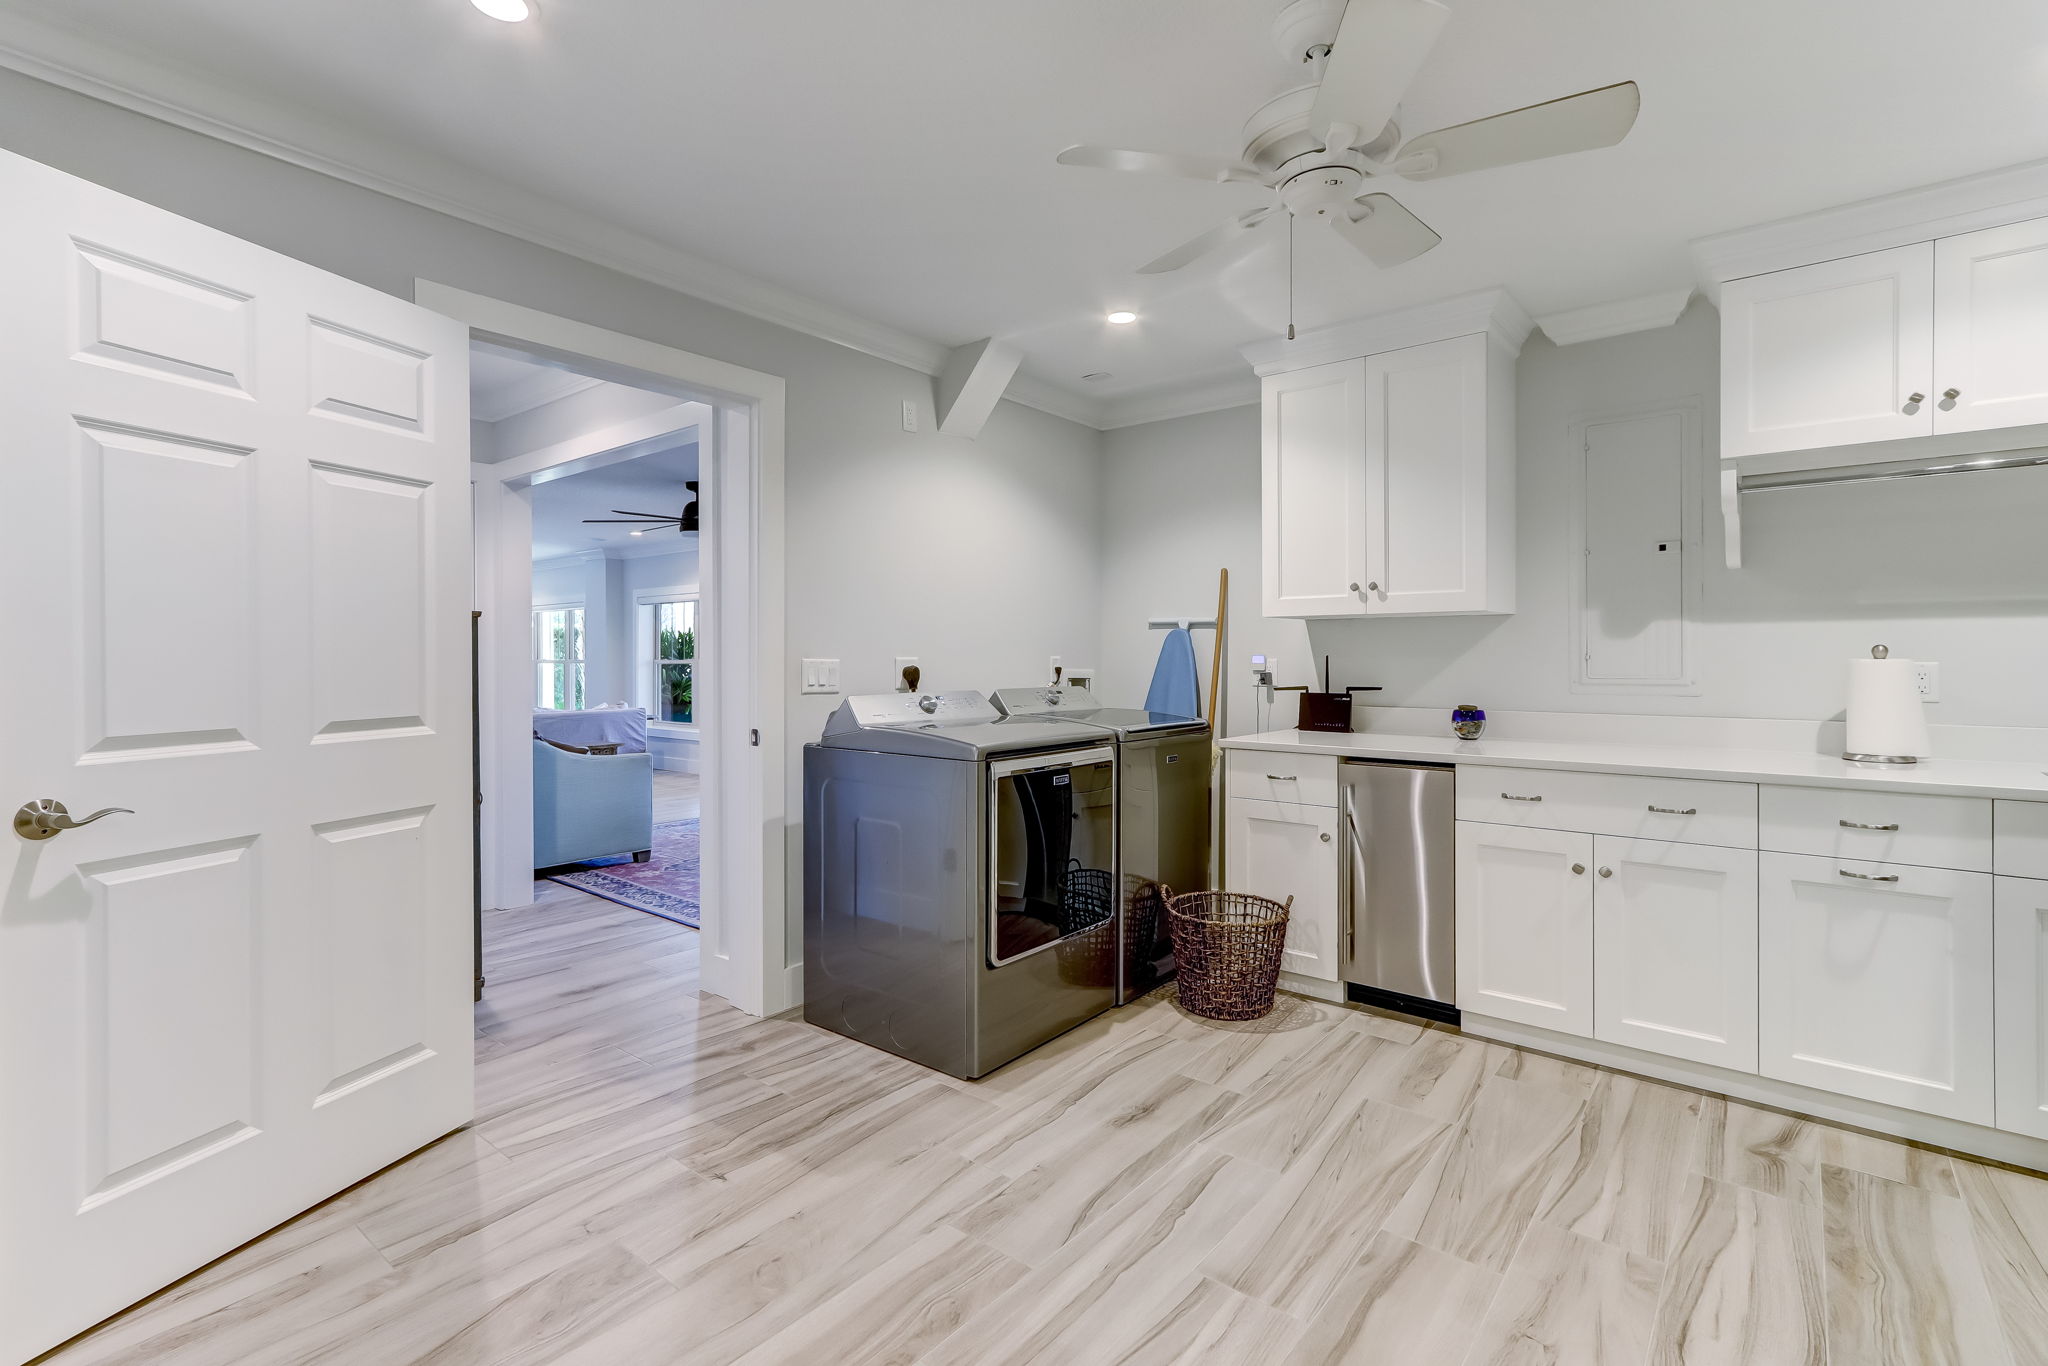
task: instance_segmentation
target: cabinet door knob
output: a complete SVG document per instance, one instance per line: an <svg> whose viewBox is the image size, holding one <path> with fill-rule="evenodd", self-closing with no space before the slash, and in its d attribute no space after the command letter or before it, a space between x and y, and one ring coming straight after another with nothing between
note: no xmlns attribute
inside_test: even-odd
<svg viewBox="0 0 2048 1366"><path fill-rule="evenodd" d="M1897 832L1900 828L1898 823L1873 824L1856 822L1845 819L1839 819L1838 824L1841 828L1870 831L1891 832Z"/></svg>
<svg viewBox="0 0 2048 1366"><path fill-rule="evenodd" d="M1613 874L1611 867L1603 866L1598 869L1598 875L1602 878L1611 878Z"/></svg>
<svg viewBox="0 0 2048 1366"><path fill-rule="evenodd" d="M1367 587L1368 591L1378 592L1380 586L1375 582L1368 582Z"/></svg>
<svg viewBox="0 0 2048 1366"><path fill-rule="evenodd" d="M1924 393L1916 392L1909 395L1904 406L1908 409L1916 406L1924 401L1925 397Z"/></svg>
<svg viewBox="0 0 2048 1366"><path fill-rule="evenodd" d="M1574 875L1583 875L1586 870L1582 863L1575 863L1570 867Z"/></svg>
<svg viewBox="0 0 2048 1366"><path fill-rule="evenodd" d="M1332 836L1326 832L1320 834L1320 841L1327 843L1332 841Z"/></svg>
<svg viewBox="0 0 2048 1366"><path fill-rule="evenodd" d="M1838 869L1838 873L1842 876L1855 879L1876 882L1900 882L1900 875L1895 874L1887 875L1876 875L1856 872L1844 869Z"/></svg>
<svg viewBox="0 0 2048 1366"><path fill-rule="evenodd" d="M1956 388L1948 388L1943 393L1943 398L1948 401L1952 402L1959 398L1960 394L1960 390Z"/></svg>

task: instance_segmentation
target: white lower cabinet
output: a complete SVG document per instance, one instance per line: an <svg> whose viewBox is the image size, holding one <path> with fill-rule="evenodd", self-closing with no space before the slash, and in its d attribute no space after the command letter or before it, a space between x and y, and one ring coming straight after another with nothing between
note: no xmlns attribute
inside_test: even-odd
<svg viewBox="0 0 2048 1366"><path fill-rule="evenodd" d="M1759 886L1759 1072L1765 1076L1979 1124L1993 1124L1993 880L1988 874L1879 863L1848 863L1824 857L1767 853L1761 856Z"/></svg>
<svg viewBox="0 0 2048 1366"><path fill-rule="evenodd" d="M1589 1035L1593 1032L1593 837L1587 834L1462 821L1457 823L1457 991L1460 1010L1574 1034Z"/></svg>
<svg viewBox="0 0 2048 1366"><path fill-rule="evenodd" d="M1227 802L1225 841L1226 890L1249 893L1284 901L1293 896L1282 969L1306 977L1335 982L1340 976L1339 912L1341 879L1336 808L1236 798Z"/></svg>
<svg viewBox="0 0 2048 1366"><path fill-rule="evenodd" d="M2048 880L2000 876L1995 880L1996 1032L1996 1120L1998 1127L2048 1140Z"/></svg>
<svg viewBox="0 0 2048 1366"><path fill-rule="evenodd" d="M1758 855L1749 850L1605 837L1595 839L1594 964L1594 1038L1744 1072L1757 1071Z"/></svg>

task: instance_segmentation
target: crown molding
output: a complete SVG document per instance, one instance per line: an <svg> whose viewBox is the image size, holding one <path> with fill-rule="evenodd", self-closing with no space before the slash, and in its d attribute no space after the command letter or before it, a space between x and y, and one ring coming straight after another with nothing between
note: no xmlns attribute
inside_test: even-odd
<svg viewBox="0 0 2048 1366"><path fill-rule="evenodd" d="M1101 429L1113 430L1260 403L1261 387L1257 376L1238 371L1166 391L1136 394L1106 404Z"/></svg>
<svg viewBox="0 0 2048 1366"><path fill-rule="evenodd" d="M1698 239L1690 247L1703 292L1718 305L1721 284L1732 280L1936 239L2048 215L2048 161L2035 161Z"/></svg>
<svg viewBox="0 0 2048 1366"><path fill-rule="evenodd" d="M604 267L770 323L936 377L950 348L738 272L448 161L360 133L280 101L222 87L205 77L63 28L0 10L0 66L121 108L369 190ZM1100 428L1101 401L1019 376L1004 395L1012 400L1083 425Z"/></svg>
<svg viewBox="0 0 2048 1366"><path fill-rule="evenodd" d="M1534 323L1555 345L1564 346L1635 332L1659 329L1674 324L1691 299L1694 289L1689 285L1682 288L1537 316Z"/></svg>
<svg viewBox="0 0 2048 1366"><path fill-rule="evenodd" d="M1511 356L1517 355L1535 323L1505 289L1494 289L1347 322L1301 334L1293 342L1282 338L1265 339L1242 347L1241 353L1260 377L1355 358L1484 331Z"/></svg>

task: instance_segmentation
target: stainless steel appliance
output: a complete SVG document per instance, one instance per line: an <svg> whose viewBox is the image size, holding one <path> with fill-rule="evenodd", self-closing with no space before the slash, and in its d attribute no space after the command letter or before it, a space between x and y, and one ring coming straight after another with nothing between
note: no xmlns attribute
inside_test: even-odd
<svg viewBox="0 0 2048 1366"><path fill-rule="evenodd" d="M1115 1001L1117 924L1114 890L1117 770L1115 745L1097 728L1041 717L1005 719L986 698L964 693L851 696L834 712L820 741L805 747L805 1019L955 1076L978 1077L1110 1007Z"/></svg>
<svg viewBox="0 0 2048 1366"><path fill-rule="evenodd" d="M1342 972L1351 999L1457 1024L1455 990L1455 826L1454 771L1451 767L1348 759L1339 767L1347 870Z"/></svg>
<svg viewBox="0 0 2048 1366"><path fill-rule="evenodd" d="M1123 947L1119 957L1118 1004L1133 1000L1172 978L1174 965L1161 889L1192 891L1208 887L1210 847L1211 737L1208 724L1200 719L1142 710L1099 706L1087 690L1033 687L1000 690L991 696L999 710L1012 717L1058 717L1098 728L1115 737L1119 756L1117 870Z"/></svg>

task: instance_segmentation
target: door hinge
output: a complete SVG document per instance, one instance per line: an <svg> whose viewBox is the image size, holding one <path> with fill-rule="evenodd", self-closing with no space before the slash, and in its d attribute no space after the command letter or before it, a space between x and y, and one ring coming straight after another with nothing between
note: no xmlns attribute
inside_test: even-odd
<svg viewBox="0 0 2048 1366"><path fill-rule="evenodd" d="M754 747L758 747L760 743L760 733L758 729L750 729L750 745Z"/></svg>

